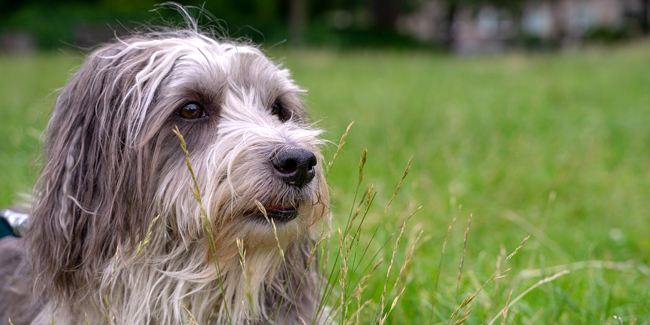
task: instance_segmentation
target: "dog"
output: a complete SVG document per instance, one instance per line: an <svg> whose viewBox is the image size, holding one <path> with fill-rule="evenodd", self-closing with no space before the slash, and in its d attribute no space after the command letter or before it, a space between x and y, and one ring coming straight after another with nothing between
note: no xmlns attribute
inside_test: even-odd
<svg viewBox="0 0 650 325"><path fill-rule="evenodd" d="M35 300L29 303L7 298L9 283L2 284L5 304L1 317L34 324L132 324L289 324L320 323L320 277L317 266L316 229L329 210L328 186L324 177L321 133L309 119L301 98L306 92L293 81L287 69L271 61L254 45L215 37L191 24L191 28L135 33L94 50L61 91L44 135L42 171L34 191L28 229L24 237L0 240L0 254L12 284L32 280Z"/></svg>

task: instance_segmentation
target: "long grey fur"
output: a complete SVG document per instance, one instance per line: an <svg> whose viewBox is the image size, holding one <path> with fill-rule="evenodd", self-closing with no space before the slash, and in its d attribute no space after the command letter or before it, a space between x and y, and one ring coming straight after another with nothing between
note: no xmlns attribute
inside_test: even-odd
<svg viewBox="0 0 650 325"><path fill-rule="evenodd" d="M320 294L314 247L314 229L328 211L328 190L322 168L320 131L310 125L300 97L305 93L291 80L289 71L271 62L254 46L215 39L195 28L134 35L96 49L62 90L45 133L44 165L35 189L29 229L24 240L0 240L0 256L15 269L0 268L1 276L12 281L3 283L0 302L6 302L13 287L21 299L28 297L25 292L33 284L32 300L17 300L6 305L0 317L11 317L14 324L48 324L53 318L56 324L102 324L179 324L195 318L199 324L285 323L298 324L316 321ZM315 180L300 188L286 184L274 176L270 161L282 151L294 148L306 148L318 157ZM174 127L184 136L216 250L211 252L201 209L188 184L193 184ZM274 226L259 217L258 203L271 210L276 204L296 206L298 218ZM179 109L189 102L200 103L208 117L196 121L179 118ZM279 101L290 117L286 122L274 115L270 107ZM151 229L150 242L136 255L136 251L157 215L160 219Z"/></svg>

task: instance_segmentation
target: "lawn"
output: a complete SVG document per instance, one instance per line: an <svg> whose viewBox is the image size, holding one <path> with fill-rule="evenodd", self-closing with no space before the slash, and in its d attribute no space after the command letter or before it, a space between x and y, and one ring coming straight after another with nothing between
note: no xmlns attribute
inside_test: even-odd
<svg viewBox="0 0 650 325"><path fill-rule="evenodd" d="M405 288L386 321L395 324L445 323L467 297L471 299L449 323L467 317L466 324L488 323L508 304L506 323L525 324L582 323L650 323L650 221L650 42L609 49L590 49L543 55L514 54L480 58L455 58L423 52L339 52L326 50L274 51L270 54L291 69L298 83L308 89L307 103L312 116L331 143L324 152L329 162L348 123L355 121L329 176L334 224L330 262L337 276L343 274L334 263L339 239L337 229L346 225L359 179L359 160L366 147L368 152L357 203L368 185L373 184L376 195L350 257L344 290L333 277L334 289L328 303L337 310L341 293L346 292L347 318L352 320L359 305L370 299L360 315L361 323L374 322L382 311L382 293L386 287L384 315L397 295ZM39 139L55 97L54 89L61 87L81 60L69 53L52 53L21 57L0 56L0 207L19 202L18 192L28 192L36 177ZM350 297L358 282L380 258L385 259L368 281L359 301ZM387 282L386 277L402 222L421 206L420 210L407 221ZM385 209L411 158L410 170L390 208ZM506 259L529 234L530 238L512 258ZM456 220L442 253L449 224ZM493 274L510 269L502 278L495 280ZM413 260L404 264L414 243ZM343 240L353 244L352 234Z"/></svg>

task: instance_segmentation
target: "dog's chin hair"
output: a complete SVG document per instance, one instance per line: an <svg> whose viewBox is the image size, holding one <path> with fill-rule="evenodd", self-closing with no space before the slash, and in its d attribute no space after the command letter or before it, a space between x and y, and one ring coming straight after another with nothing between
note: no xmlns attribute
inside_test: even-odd
<svg viewBox="0 0 650 325"><path fill-rule="evenodd" d="M105 297L110 297L110 310L98 305L104 313L118 320L128 320L128 324L145 324L154 319L161 324L172 324L189 318L183 306L191 312L199 324L213 323L222 324L242 324L247 322L266 323L267 319L277 317L281 320L295 307L289 306L296 303L310 315L315 316L317 297L308 296L297 291L296 283L285 283L290 273L300 274L302 285L314 289L315 283L311 271L304 264L312 246L307 236L296 242L284 248L285 261L281 256L276 244L259 246L255 249L246 249L245 262L246 270L242 270L238 256L218 260L221 273L217 275L214 265L206 262L206 257L201 249L202 243L191 243L185 248L179 247L170 252L156 251L160 247L165 247L165 243L160 240L150 242L150 247L140 255L126 260L111 261L102 279L101 289L95 293L94 301L104 301ZM166 264L166 270L162 273L152 261ZM278 296L286 302L278 308ZM223 301L230 301L228 313ZM297 297L306 300L293 302ZM115 284L128 283L128 286Z"/></svg>
<svg viewBox="0 0 650 325"><path fill-rule="evenodd" d="M31 225L26 238L34 275L36 294L48 301L38 320L48 324L53 317L57 323L83 324L86 314L90 323L109 322L119 324L174 324L194 318L200 323L266 323L269 318L288 324L314 321L319 302L313 229L328 211L329 197L322 166L320 131L310 125L299 96L305 92L293 83L287 70L270 62L257 48L213 39L192 30L131 36L96 50L62 90L47 129L44 150L45 164L35 190ZM277 175L271 162L279 152L299 148L312 152L317 160L312 181L297 186ZM258 217L258 204L271 207L277 203L296 206L296 219L273 221ZM179 117L178 110L189 102L199 103L207 117L188 121ZM179 140L171 130L176 126L185 138L195 179L190 173ZM276 115L268 108L280 101L284 115ZM237 241L241 239L246 267L243 271ZM149 230L150 238L145 247L139 247ZM191 190L194 180L201 195ZM150 227L156 215L158 222Z"/></svg>

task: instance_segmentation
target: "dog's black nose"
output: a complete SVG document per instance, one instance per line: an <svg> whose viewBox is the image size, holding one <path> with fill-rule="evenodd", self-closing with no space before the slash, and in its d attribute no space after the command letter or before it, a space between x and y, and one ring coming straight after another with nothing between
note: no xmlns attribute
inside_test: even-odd
<svg viewBox="0 0 650 325"><path fill-rule="evenodd" d="M315 177L315 167L317 163L316 156L311 151L304 149L291 149L279 153L272 161L276 171L276 174L286 183L300 188L310 182Z"/></svg>

